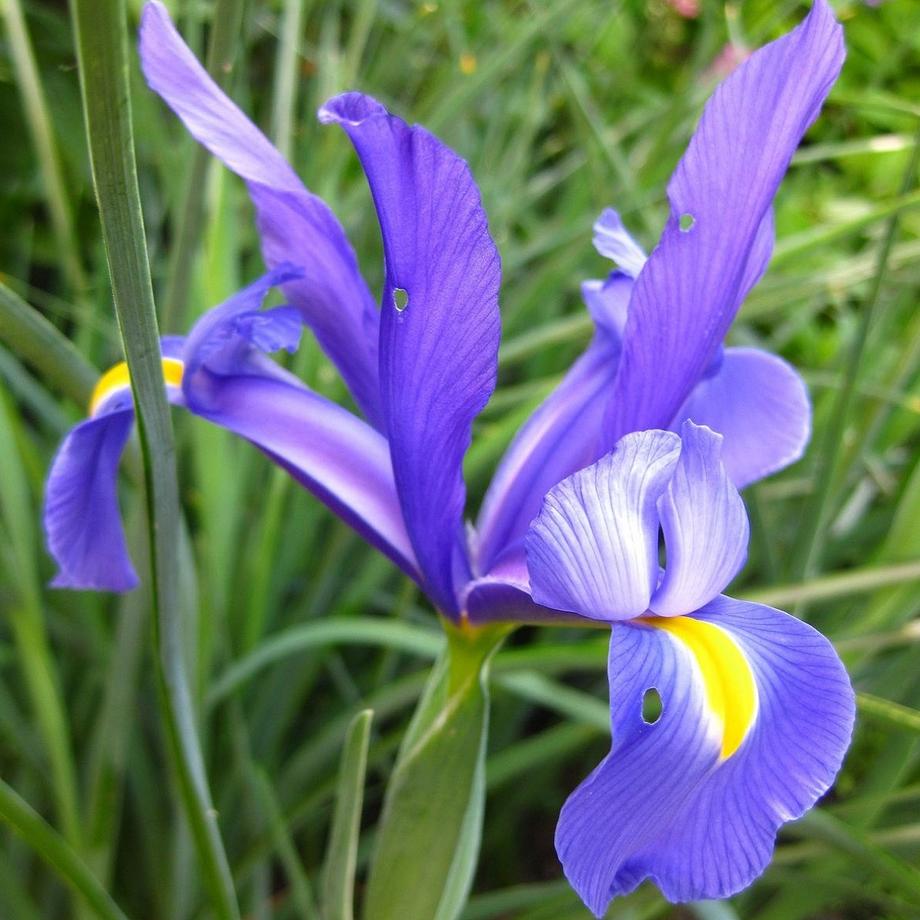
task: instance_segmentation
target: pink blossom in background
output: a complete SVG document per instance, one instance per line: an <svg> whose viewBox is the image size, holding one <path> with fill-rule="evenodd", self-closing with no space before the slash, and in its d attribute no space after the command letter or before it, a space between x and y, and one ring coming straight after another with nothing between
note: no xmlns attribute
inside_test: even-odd
<svg viewBox="0 0 920 920"><path fill-rule="evenodd" d="M689 18L696 18L700 13L701 8L699 0L667 0L669 6L682 17Z"/></svg>
<svg viewBox="0 0 920 920"><path fill-rule="evenodd" d="M714 82L724 80L741 64L751 55L751 49L742 44L727 42L704 73L705 82Z"/></svg>

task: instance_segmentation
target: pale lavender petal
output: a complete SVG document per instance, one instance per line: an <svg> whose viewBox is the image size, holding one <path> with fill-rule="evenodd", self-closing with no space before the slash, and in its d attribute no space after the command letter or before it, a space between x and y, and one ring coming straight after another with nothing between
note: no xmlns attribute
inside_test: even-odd
<svg viewBox="0 0 920 920"><path fill-rule="evenodd" d="M646 854L691 800L696 787L712 772L718 761L721 743L712 733L704 687L695 670L690 653L669 638L663 631L615 623L612 629L608 670L609 674L613 747L608 755L567 800L561 812L555 836L556 849L570 884L597 918L603 915L611 898L632 891L648 874L645 870ZM650 688L656 689L661 701L661 716L653 725L643 721L643 698Z"/></svg>
<svg viewBox="0 0 920 920"><path fill-rule="evenodd" d="M771 201L803 132L813 121L842 64L844 54L841 31L826 0L816 0L807 19L791 33L756 52L721 85L707 105L698 128L668 187L671 214L661 239L639 275L630 304L621 360L608 415L609 435L614 438L636 429L668 426L714 356L746 292L763 270L772 237Z"/></svg>
<svg viewBox="0 0 920 920"><path fill-rule="evenodd" d="M589 465L614 446L602 441L601 434L606 401L615 375L626 306L632 282L624 274L616 273L606 282L587 282L583 287L584 296L597 328L593 341L558 386L520 429L507 450L487 491L477 523L477 561L479 572L490 573L503 551L519 549L531 521L538 515L545 493L570 474Z"/></svg>
<svg viewBox="0 0 920 920"><path fill-rule="evenodd" d="M68 433L54 457L46 482L43 518L47 546L58 567L58 573L51 583L53 587L115 591L129 591L138 585L138 579L129 555L118 505L117 476L119 461L133 425L134 412L129 395L127 399L121 398L119 405L78 424Z"/></svg>
<svg viewBox="0 0 920 920"><path fill-rule="evenodd" d="M727 348L718 372L698 383L676 415L677 423L689 418L723 434L722 462L735 485L740 488L771 474L798 460L805 450L811 432L811 409L806 387L800 376L787 362L767 352L746 348Z"/></svg>
<svg viewBox="0 0 920 920"><path fill-rule="evenodd" d="M472 422L495 388L500 327L498 304L500 265L474 180L465 162L420 126L410 127L368 97L351 92L329 101L320 111L321 121L339 123L353 142L364 167L378 213L384 245L386 275L382 305L380 352L381 406L393 461L394 473L406 523L431 598L450 616L458 613L454 571L463 579L467 573L463 534L464 488L461 463L470 441Z"/></svg>
<svg viewBox="0 0 920 920"><path fill-rule="evenodd" d="M557 848L570 881L597 917L602 915L610 899L629 892L648 877L674 902L727 897L745 888L765 869L771 857L778 827L806 812L833 783L850 740L854 717L854 697L845 671L831 644L812 628L777 610L721 597L695 616L728 632L749 665L756 688L757 714L740 747L728 757L720 757L719 739L705 729L712 726L699 669L687 648L661 630L627 624L614 625L611 641L610 672L613 731L612 752L565 803L557 831ZM642 697L651 686L658 689L662 702L661 717L652 725L642 721Z"/></svg>
<svg viewBox="0 0 920 920"><path fill-rule="evenodd" d="M264 257L270 268L291 262L304 269L300 279L285 284L285 297L298 308L332 362L337 366L359 406L373 423L379 422L377 357L378 313L342 227L325 203L307 190L283 157L237 106L217 87L180 37L161 3L151 0L143 8L140 33L141 66L148 83L176 113L192 135L245 181L257 213Z"/></svg>
<svg viewBox="0 0 920 920"><path fill-rule="evenodd" d="M634 279L641 270L648 256L627 230L618 212L611 208L605 208L593 226L594 233L593 240L594 245L599 254L615 262L622 271Z"/></svg>
<svg viewBox="0 0 920 920"><path fill-rule="evenodd" d="M661 616L687 615L702 607L723 591L742 567L746 559L749 536L749 524L743 501L727 474L720 459L722 436L687 421L681 428L681 455L667 490L657 503L666 549L666 562L664 576L650 603L650 609Z"/></svg>
<svg viewBox="0 0 920 920"><path fill-rule="evenodd" d="M656 503L665 490L678 461L681 440L671 432L645 431L624 436L614 451L590 467L567 478L548 493L538 518L533 522L526 538L527 561L533 598L539 604L601 620L622 620L645 613L658 579L658 519Z"/></svg>

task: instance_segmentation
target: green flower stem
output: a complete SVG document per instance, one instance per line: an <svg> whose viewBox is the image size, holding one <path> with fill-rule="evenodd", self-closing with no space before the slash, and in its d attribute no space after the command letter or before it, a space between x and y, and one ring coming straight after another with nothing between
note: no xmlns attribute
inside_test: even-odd
<svg viewBox="0 0 920 920"><path fill-rule="evenodd" d="M172 431L162 378L160 348L137 181L128 81L126 16L123 0L73 0L72 4L91 163L118 320L131 378L144 470L150 543L152 618L156 653L154 657L161 708L168 739L168 749L195 844L201 871L214 914L222 920L235 920L240 916L207 782L184 661L182 623L178 597L179 573L179 511Z"/></svg>
<svg viewBox="0 0 920 920"><path fill-rule="evenodd" d="M99 883L71 846L24 800L2 780L0 780L0 818L49 864L68 885L83 898L88 906L101 920L127 920L126 916Z"/></svg>
<svg viewBox="0 0 920 920"><path fill-rule="evenodd" d="M371 866L364 914L365 920L455 920L464 906L478 858L485 790L485 755L489 716L488 663L511 628L504 626L471 629L445 624L448 637L444 652L436 664L407 731L388 786Z"/></svg>

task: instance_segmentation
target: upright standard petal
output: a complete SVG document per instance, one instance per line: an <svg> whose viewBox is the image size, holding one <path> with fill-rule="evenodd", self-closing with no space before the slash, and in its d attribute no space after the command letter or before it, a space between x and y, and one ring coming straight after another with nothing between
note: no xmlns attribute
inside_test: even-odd
<svg viewBox="0 0 920 920"><path fill-rule="evenodd" d="M613 621L632 618L646 611L658 580L658 516L656 505L675 469L680 453L680 439L670 432L648 431L627 435L619 441L615 450L592 466L569 477L547 494L543 508L526 536L526 553L533 599L541 605L579 614L588 618Z"/></svg>
<svg viewBox="0 0 920 920"><path fill-rule="evenodd" d="M675 429L687 418L724 434L722 461L735 486L740 489L791 464L801 457L809 440L811 427L811 409L806 387L798 373L784 360L767 352L748 348L726 348L718 371L699 382L677 414Z"/></svg>
<svg viewBox="0 0 920 920"><path fill-rule="evenodd" d="M381 406L392 456L394 473L406 523L430 595L446 615L458 614L455 570L465 579L468 569L463 539L464 487L461 462L470 441L472 421L487 402L495 386L500 328L498 304L500 265L477 188L465 162L420 126L410 127L367 96L351 93L331 99L320 111L321 121L340 124L352 141L364 167L378 213L384 245L386 275L381 312L380 364Z"/></svg>
<svg viewBox="0 0 920 920"><path fill-rule="evenodd" d="M649 877L671 902L728 897L750 884L769 863L779 825L803 815L832 784L851 738L855 699L845 671L830 643L810 627L779 611L721 596L693 617L646 621L615 626L611 638L610 672L613 743L610 754L564 805L557 832L557 848L569 880L595 914L601 916L611 898L627 893ZM642 700L648 688L658 688L662 715L653 725L642 721Z"/></svg>
<svg viewBox="0 0 920 920"><path fill-rule="evenodd" d="M161 3L150 0L143 9L140 34L140 53L143 72L151 88L160 95L179 117L192 135L245 181L256 211L266 263L272 268L286 262L302 266L303 276L284 285L286 297L297 307L327 355L338 368L359 406L371 422L379 423L377 360L378 312L361 274L353 251L338 220L323 201L309 192L273 145L212 80L182 40Z"/></svg>
<svg viewBox="0 0 920 920"><path fill-rule="evenodd" d="M545 494L565 477L587 466L614 446L602 447L600 437L609 391L615 376L627 303L632 283L626 275L616 271L606 282L587 282L583 287L584 298L595 322L596 330L593 340L556 388L529 418L512 440L486 493L476 526L476 562L479 573L490 573L504 552L517 552L531 522L539 512Z"/></svg>
<svg viewBox="0 0 920 920"><path fill-rule="evenodd" d="M681 430L681 454L673 476L658 504L667 557L664 576L650 603L650 609L661 617L691 614L721 593L746 561L749 533L748 519L741 497L729 478L720 459L723 438L709 429L686 421Z"/></svg>
<svg viewBox="0 0 920 920"><path fill-rule="evenodd" d="M671 213L659 243L638 276L630 304L619 370L611 397L607 423L609 437L615 439L628 431L651 427L668 427L711 361L747 291L763 271L772 238L771 203L779 183L805 130L813 121L842 64L844 55L841 31L826 0L816 0L806 20L791 33L757 51L716 90L668 187Z"/></svg>

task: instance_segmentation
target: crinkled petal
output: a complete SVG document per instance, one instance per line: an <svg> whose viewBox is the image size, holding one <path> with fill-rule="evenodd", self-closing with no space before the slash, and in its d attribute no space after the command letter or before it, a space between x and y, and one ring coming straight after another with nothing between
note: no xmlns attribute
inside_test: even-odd
<svg viewBox="0 0 920 920"><path fill-rule="evenodd" d="M727 474L720 458L723 437L704 427L686 421L681 430L681 456L667 489L657 503L664 537L667 557L664 576L651 601L650 609L661 616L688 615L702 607L723 591L742 567L746 559L749 536L749 524L743 501Z"/></svg>
<svg viewBox="0 0 920 920"><path fill-rule="evenodd" d="M353 414L306 388L292 377L244 375L222 376L203 369L195 376L193 402L196 414L253 442L366 539L412 577L419 578L415 556L404 525L395 486L387 442L381 434Z"/></svg>
<svg viewBox="0 0 920 920"><path fill-rule="evenodd" d="M658 579L658 520L656 503L665 490L680 456L680 439L671 432L647 431L622 437L615 450L590 467L567 478L548 493L540 513L528 532L525 543L533 598L538 604L602 620L622 620L645 613Z"/></svg>
<svg viewBox="0 0 920 920"><path fill-rule="evenodd" d="M568 372L563 380L523 425L508 448L487 491L477 523L477 562L479 571L489 574L502 552L517 548L540 509L545 493L568 475L589 465L614 446L601 444L600 437L606 403L616 370L626 306L632 281L617 271L605 282L586 282L582 291L597 328L593 341Z"/></svg>
<svg viewBox="0 0 920 920"><path fill-rule="evenodd" d="M756 688L756 715L742 743L731 756L721 757L699 659L681 640L663 630L631 625L615 625L611 639L610 674L613 729L612 752L565 804L557 831L557 847L570 882L599 917L612 897L632 891L644 878L651 878L670 901L725 898L741 890L762 873L771 858L778 828L808 811L833 782L850 741L855 712L853 692L844 668L830 643L812 628L781 611L721 596L693 617L721 630L747 662ZM642 720L642 698L647 688L656 686L662 699L661 718L651 726Z"/></svg>
<svg viewBox="0 0 920 920"><path fill-rule="evenodd" d="M615 262L624 273L634 278L639 274L647 258L646 253L630 234L623 223L618 212L611 208L605 208L593 226L594 233L593 240L594 245L599 254Z"/></svg>
<svg viewBox="0 0 920 920"><path fill-rule="evenodd" d="M809 440L811 427L811 408L805 384L797 372L784 360L767 352L748 348L727 348L719 371L698 383L677 414L678 423L688 418L724 434L722 461L731 479L739 489L796 461L801 457Z"/></svg>
<svg viewBox="0 0 920 920"><path fill-rule="evenodd" d="M271 268L290 262L303 268L302 276L285 284L285 296L299 310L327 355L338 368L356 401L372 422L379 421L377 370L378 313L341 225L325 203L307 190L280 153L231 100L215 84L180 37L161 2L150 0L143 9L140 33L140 53L143 72L151 88L167 102L193 136L245 181L257 214L265 261Z"/></svg>
<svg viewBox="0 0 920 920"><path fill-rule="evenodd" d="M66 435L53 460L46 483L43 518L47 545L58 566L58 573L51 583L53 587L127 592L137 586L138 579L129 555L118 505L117 478L119 461L135 419L129 396L116 407L78 424Z"/></svg>
<svg viewBox="0 0 920 920"><path fill-rule="evenodd" d="M454 579L459 557L462 578L466 567L462 524L465 493L461 461L470 442L472 421L488 400L495 386L500 326L498 303L501 264L488 228L477 187L465 162L420 126L408 126L369 97L352 92L330 100L320 111L321 121L339 123L352 140L367 175L380 222L387 270L382 304L380 351L381 406L406 524L430 595L445 613L455 616L458 610Z"/></svg>
<svg viewBox="0 0 920 920"><path fill-rule="evenodd" d="M844 55L841 31L826 0L816 0L806 20L791 33L757 51L719 87L707 105L696 132L669 185L670 216L659 243L640 272L630 304L618 376L612 392L607 424L612 439L636 429L669 426L693 387L703 375L748 290L762 272L772 238L771 202L797 144L817 113L841 67Z"/></svg>
<svg viewBox="0 0 920 920"><path fill-rule="evenodd" d="M299 276L299 271L288 266L282 266L266 274L235 294L226 301L203 314L186 337L183 350L184 368L184 388L190 407L194 407L195 393L193 384L198 371L205 366L211 371L226 374L244 371L254 351L271 352L283 349L292 352L296 350L300 337L300 317L286 306L266 311L261 310L262 303L270 289Z"/></svg>

